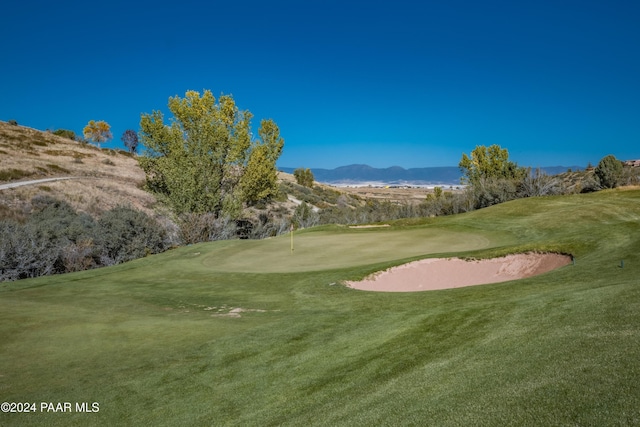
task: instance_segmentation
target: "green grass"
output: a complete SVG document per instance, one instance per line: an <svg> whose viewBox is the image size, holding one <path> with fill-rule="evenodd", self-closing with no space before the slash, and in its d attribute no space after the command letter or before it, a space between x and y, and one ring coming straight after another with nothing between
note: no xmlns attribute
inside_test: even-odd
<svg viewBox="0 0 640 427"><path fill-rule="evenodd" d="M0 414L0 425L432 425L436 426L461 425L640 425L640 191L607 191L594 194L521 200L458 216L398 222L388 229L350 229L346 227L323 227L295 233L293 255L288 236L258 241L231 241L189 246L108 269L0 284L0 402L100 402L98 414ZM422 293L370 293L345 288L340 281L361 277L381 268L422 257L455 255L485 257L530 250L554 250L576 255L576 264L522 281ZM234 317L227 315L237 307L247 310Z"/></svg>

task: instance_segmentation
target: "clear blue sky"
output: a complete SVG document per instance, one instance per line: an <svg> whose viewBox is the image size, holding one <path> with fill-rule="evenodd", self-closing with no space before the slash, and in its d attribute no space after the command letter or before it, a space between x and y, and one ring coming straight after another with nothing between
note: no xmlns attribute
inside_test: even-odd
<svg viewBox="0 0 640 427"><path fill-rule="evenodd" d="M188 91L209 89L216 95L231 93L239 106L254 113L254 131L262 118L274 118L286 143L279 166L331 168L359 162L376 167L456 166L463 152L468 154L478 145L498 144L510 151L511 159L524 166L580 165L595 164L608 153L622 160L640 158L640 4L637 0L525 1L504 0L390 1L307 0L303 1L115 1L99 2L22 0L1 5L0 120L16 119L20 124L40 129L71 129L79 133L90 118L111 123L116 147L125 129L139 130L140 113L166 109L168 98Z"/></svg>

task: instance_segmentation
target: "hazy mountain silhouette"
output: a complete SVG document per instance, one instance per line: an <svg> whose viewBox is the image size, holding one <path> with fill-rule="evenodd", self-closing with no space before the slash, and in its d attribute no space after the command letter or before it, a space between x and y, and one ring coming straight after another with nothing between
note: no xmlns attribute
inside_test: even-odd
<svg viewBox="0 0 640 427"><path fill-rule="evenodd" d="M375 168L367 165L359 164L344 166L333 169L311 168L316 181L331 184L342 183L342 184L370 182L375 182L384 183L389 185L415 184L413 185L424 184L459 185L461 174L459 167L433 167L405 169L401 167L397 166L386 168ZM284 167L279 169L284 172L291 173L297 168L288 168Z"/></svg>
<svg viewBox="0 0 640 427"><path fill-rule="evenodd" d="M429 184L438 185L459 185L462 174L459 167L454 166L448 167L435 167L413 168L407 169L397 166L386 168L376 168L362 164L353 164L332 169L310 168L316 181L329 184L348 184L379 183L387 185L425 185ZM542 167L541 170L550 175L566 172L568 168L563 166ZM291 173L298 168L280 167L281 171ZM571 167L573 171L583 169L579 167Z"/></svg>

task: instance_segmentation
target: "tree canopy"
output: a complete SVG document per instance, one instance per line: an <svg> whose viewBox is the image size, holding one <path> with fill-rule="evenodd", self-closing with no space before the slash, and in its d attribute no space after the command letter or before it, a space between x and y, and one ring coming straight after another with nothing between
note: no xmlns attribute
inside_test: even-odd
<svg viewBox="0 0 640 427"><path fill-rule="evenodd" d="M299 168L294 170L293 174L298 184L308 187L313 187L314 180L314 176L312 172L309 168L305 169L306 168Z"/></svg>
<svg viewBox="0 0 640 427"><path fill-rule="evenodd" d="M508 150L494 144L488 147L482 145L477 147L472 151L470 157L463 153L459 166L463 174L462 180L462 184L475 185L484 180L491 179L521 179L526 173L526 169L518 167L516 163L509 161L509 157Z"/></svg>
<svg viewBox="0 0 640 427"><path fill-rule="evenodd" d="M110 125L104 121L98 121L90 120L87 125L83 129L83 134L86 139L93 142L98 144L100 148L100 144L104 142L110 141L113 137L110 129Z"/></svg>
<svg viewBox="0 0 640 427"><path fill-rule="evenodd" d="M604 188L614 188L618 186L623 175L623 164L614 155L608 155L600 160L594 171L594 173L600 185Z"/></svg>
<svg viewBox="0 0 640 427"><path fill-rule="evenodd" d="M187 91L183 99L177 96L169 98L168 107L174 117L166 125L162 111L154 111L150 114L142 114L140 124L140 140L148 150L139 160L147 176L147 188L165 197L176 213L213 213L217 217L223 216L238 217L244 206L272 197L277 191L277 172L275 164L281 153L284 143L277 125L271 120L262 120L258 133L259 138L254 138L251 128L252 113L239 110L231 95L222 95L217 101L208 89L201 95L196 91Z"/></svg>
<svg viewBox="0 0 640 427"><path fill-rule="evenodd" d="M135 131L128 129L123 134L121 138L122 141L129 151L132 154L136 152L138 144L138 137Z"/></svg>

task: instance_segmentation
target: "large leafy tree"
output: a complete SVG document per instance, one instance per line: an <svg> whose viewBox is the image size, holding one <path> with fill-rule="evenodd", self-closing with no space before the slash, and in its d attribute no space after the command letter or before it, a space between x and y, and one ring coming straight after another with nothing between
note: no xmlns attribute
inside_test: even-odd
<svg viewBox="0 0 640 427"><path fill-rule="evenodd" d="M228 216L236 218L241 213L243 206L271 197L277 190L277 173L275 164L282 151L284 142L280 135L278 126L271 120L263 120L258 132L259 138L254 138L250 127L252 116L251 112L239 110L231 96L222 95L217 101L210 91L203 92L187 91L183 99L177 96L169 98L168 107L173 116L169 124L165 123L163 114L159 111L141 115L141 125L140 140L148 150L140 159L140 163L147 175L147 184L151 190L165 197L177 213L212 213L217 217Z"/></svg>
<svg viewBox="0 0 640 427"><path fill-rule="evenodd" d="M477 185L484 181L491 180L500 180L505 179L510 180L523 178L526 173L526 169L517 166L517 164L509 160L508 150L494 144L488 147L484 146L478 146L472 151L470 157L463 153L459 166L463 174L462 183L470 185Z"/></svg>
<svg viewBox="0 0 640 427"><path fill-rule="evenodd" d="M83 134L86 139L95 143L100 147L100 144L104 142L110 141L113 137L110 129L110 125L105 121L98 121L90 120L87 125L83 129Z"/></svg>

